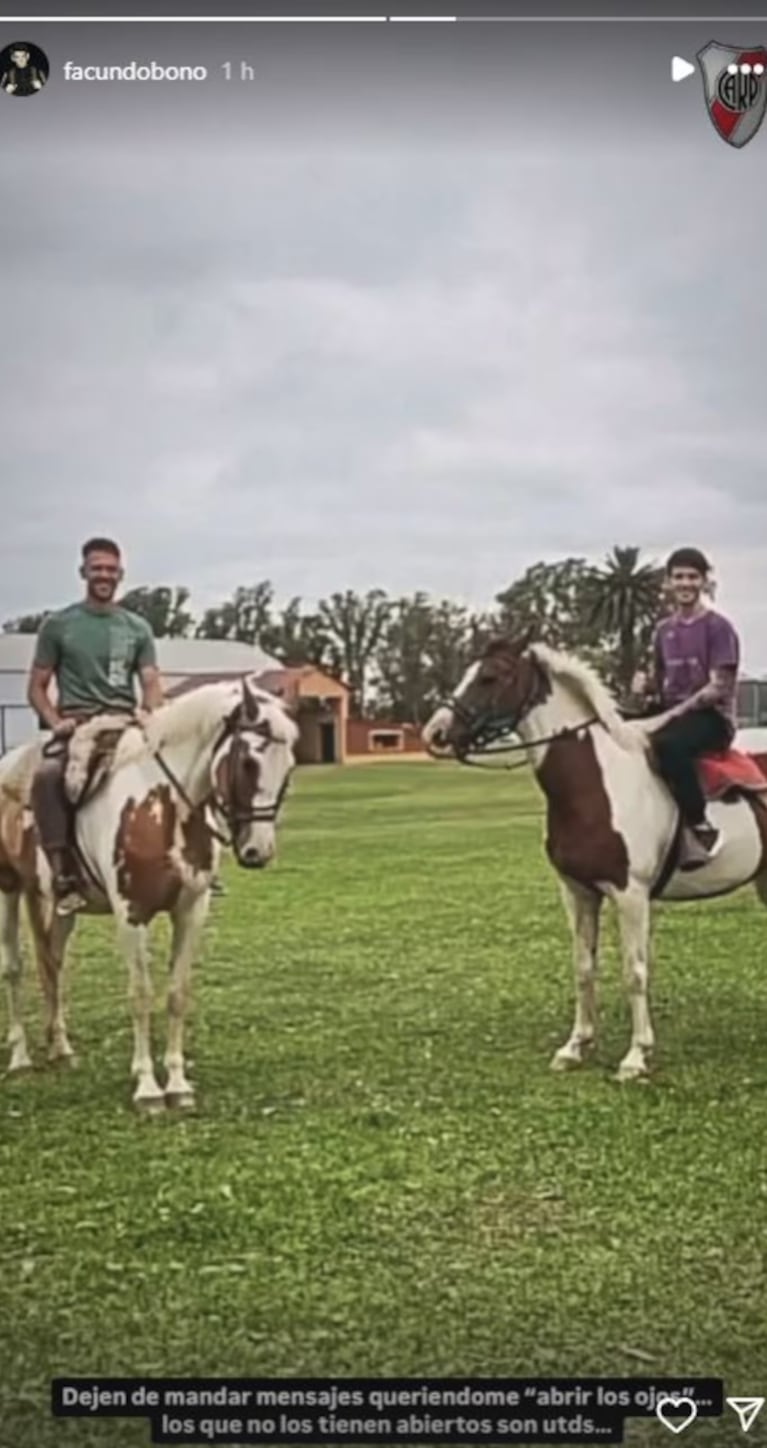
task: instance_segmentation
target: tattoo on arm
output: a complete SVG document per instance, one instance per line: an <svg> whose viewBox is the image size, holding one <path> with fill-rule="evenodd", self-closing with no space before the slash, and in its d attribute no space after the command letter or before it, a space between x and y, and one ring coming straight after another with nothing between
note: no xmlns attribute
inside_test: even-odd
<svg viewBox="0 0 767 1448"><path fill-rule="evenodd" d="M59 721L59 714L56 706L49 697L48 693L49 685L54 673L53 668L33 665L29 676L27 692L27 700L31 707L43 721L46 726L54 728Z"/></svg>
<svg viewBox="0 0 767 1448"><path fill-rule="evenodd" d="M723 703L727 698L732 685L734 670L724 667L712 669L709 680L702 688L692 695L679 706L675 713L680 715L702 707L706 707Z"/></svg>
<svg viewBox="0 0 767 1448"><path fill-rule="evenodd" d="M140 670L140 676L143 708L150 711L159 707L163 702L163 694L161 678L159 671L155 666L147 665Z"/></svg>
<svg viewBox="0 0 767 1448"><path fill-rule="evenodd" d="M733 687L735 675L735 669L731 666L719 666L712 669L709 682L706 688L711 691L714 702L725 702Z"/></svg>

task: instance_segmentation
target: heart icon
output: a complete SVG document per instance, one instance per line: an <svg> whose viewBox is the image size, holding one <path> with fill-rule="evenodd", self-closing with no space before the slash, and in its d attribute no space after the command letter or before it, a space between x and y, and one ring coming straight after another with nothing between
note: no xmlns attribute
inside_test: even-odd
<svg viewBox="0 0 767 1448"><path fill-rule="evenodd" d="M695 1401L689 1397L666 1395L658 1399L656 1406L656 1415L666 1428L676 1434L682 1433L697 1417L698 1410ZM671 1422L672 1416L683 1421Z"/></svg>

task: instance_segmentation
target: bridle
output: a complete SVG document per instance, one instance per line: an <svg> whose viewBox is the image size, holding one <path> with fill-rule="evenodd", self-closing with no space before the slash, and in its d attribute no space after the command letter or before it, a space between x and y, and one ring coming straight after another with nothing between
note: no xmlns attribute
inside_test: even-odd
<svg viewBox="0 0 767 1448"><path fill-rule="evenodd" d="M595 714L577 725L563 726L560 730L529 743L522 742L504 743L518 730L518 726L540 699L545 679L544 671L535 656L529 655L532 666L530 685L516 711L497 714L493 709L471 710L455 695L450 696L445 705L467 731L466 742L458 749L454 749L456 760L466 766L489 770L503 770L509 772L526 766L531 762L528 756L514 764L495 766L469 757L469 754L481 754L487 757L528 751L532 748L580 733L599 721Z"/></svg>
<svg viewBox="0 0 767 1448"><path fill-rule="evenodd" d="M288 789L289 777L285 778L274 802L268 805L252 805L249 809L233 808L214 785L209 793L198 806L194 806L185 789L158 748L151 752L158 765L185 805L193 812L196 808L210 809L223 820L229 832L227 837L209 821L207 826L212 836L227 848L234 848L234 840L238 829L242 824L259 822L275 823ZM213 746L211 758L214 759L227 739L231 739L233 750L244 736L263 732L260 723L243 723L238 716L242 706L238 706L234 713L225 720Z"/></svg>
<svg viewBox="0 0 767 1448"><path fill-rule="evenodd" d="M232 835L238 826L248 823L262 822L271 823L275 822L288 789L289 779L287 775L273 803L268 805L259 805L253 804L247 809L233 809L214 786L206 802L226 821ZM236 760L232 756L243 737L250 734L263 734L263 727L260 723L248 724L230 720L226 721L221 737L217 741L213 751L213 759L228 736L232 738L230 757L232 772L236 765Z"/></svg>

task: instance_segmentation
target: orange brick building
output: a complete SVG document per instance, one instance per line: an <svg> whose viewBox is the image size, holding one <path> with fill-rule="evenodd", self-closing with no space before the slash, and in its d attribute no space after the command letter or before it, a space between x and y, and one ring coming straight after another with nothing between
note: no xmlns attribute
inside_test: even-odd
<svg viewBox="0 0 767 1448"><path fill-rule="evenodd" d="M412 758L426 757L418 725L394 721L348 718L346 737L347 759L359 762L407 757Z"/></svg>
<svg viewBox="0 0 767 1448"><path fill-rule="evenodd" d="M349 689L343 683L311 665L287 667L266 671L257 678L261 687L282 697L294 713L299 729L299 740L296 752L297 762L301 764L340 764L345 762L347 750L348 708Z"/></svg>
<svg viewBox="0 0 767 1448"><path fill-rule="evenodd" d="M257 682L264 689L284 699L300 727L296 756L298 764L338 764L408 758L426 758L418 725L388 720L349 718L349 689L345 684L314 666L283 667L276 665L256 674ZM167 691L167 697L176 696L202 683L242 677L240 673L227 671L189 677L175 682Z"/></svg>

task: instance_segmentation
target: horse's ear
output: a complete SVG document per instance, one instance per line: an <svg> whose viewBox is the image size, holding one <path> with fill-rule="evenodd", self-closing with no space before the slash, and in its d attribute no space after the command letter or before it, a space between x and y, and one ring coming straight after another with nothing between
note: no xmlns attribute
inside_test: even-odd
<svg viewBox="0 0 767 1448"><path fill-rule="evenodd" d="M243 692L243 709L245 717L249 720L255 722L259 716L259 702L253 693L247 678L243 678L242 684Z"/></svg>
<svg viewBox="0 0 767 1448"><path fill-rule="evenodd" d="M277 696L281 707L284 713L291 719L297 720L299 712L299 700L293 695L289 695L282 689L280 689Z"/></svg>
<svg viewBox="0 0 767 1448"><path fill-rule="evenodd" d="M532 625L525 628L520 634L513 637L510 642L510 647L513 653L520 656L529 646L533 639L536 630Z"/></svg>
<svg viewBox="0 0 767 1448"><path fill-rule="evenodd" d="M486 657L502 656L507 658L521 655L529 645L535 633L534 627L530 626L518 634L511 633L494 637L488 644L485 651Z"/></svg>

